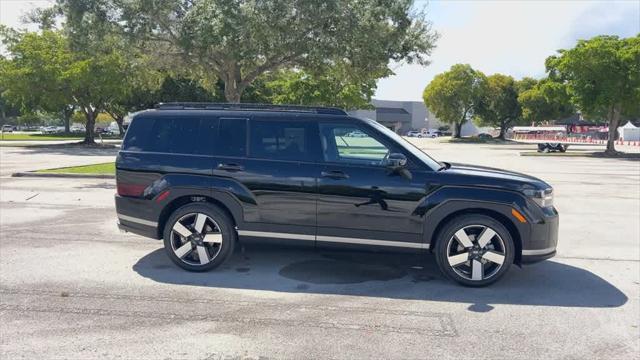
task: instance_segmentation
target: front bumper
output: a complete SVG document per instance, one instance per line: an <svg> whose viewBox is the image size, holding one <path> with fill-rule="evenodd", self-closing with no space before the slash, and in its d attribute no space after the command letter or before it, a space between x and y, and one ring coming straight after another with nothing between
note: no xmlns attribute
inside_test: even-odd
<svg viewBox="0 0 640 360"><path fill-rule="evenodd" d="M555 256L558 238L559 224L559 216L554 207L552 210L545 212L543 217L534 223L531 223L531 230L529 239L523 241L522 258L522 263L532 263L548 259Z"/></svg>

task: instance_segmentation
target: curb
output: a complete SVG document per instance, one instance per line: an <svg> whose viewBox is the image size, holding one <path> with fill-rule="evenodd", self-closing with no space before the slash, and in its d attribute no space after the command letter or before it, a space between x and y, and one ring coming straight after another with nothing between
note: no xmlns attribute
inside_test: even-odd
<svg viewBox="0 0 640 360"><path fill-rule="evenodd" d="M49 178L86 178L109 179L114 179L116 175L100 174L82 174L60 173L47 173L25 172L18 172L11 175L13 177L26 177Z"/></svg>

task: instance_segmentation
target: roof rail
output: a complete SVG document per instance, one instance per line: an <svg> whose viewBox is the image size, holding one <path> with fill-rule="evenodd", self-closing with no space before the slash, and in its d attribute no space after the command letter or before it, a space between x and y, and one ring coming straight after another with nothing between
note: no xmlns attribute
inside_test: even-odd
<svg viewBox="0 0 640 360"><path fill-rule="evenodd" d="M155 106L156 109L161 110L219 110L231 110L244 111L248 110L269 111L280 111L303 112L320 114L341 115L348 115L345 111L341 109L332 107L306 106L290 105L259 104L257 103L219 103L197 102L170 102L166 103L160 103Z"/></svg>

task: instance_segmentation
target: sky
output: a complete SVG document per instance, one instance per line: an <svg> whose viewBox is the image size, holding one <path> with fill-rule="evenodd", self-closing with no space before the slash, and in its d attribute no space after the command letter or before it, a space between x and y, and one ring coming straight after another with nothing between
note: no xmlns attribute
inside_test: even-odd
<svg viewBox="0 0 640 360"><path fill-rule="evenodd" d="M436 74L446 71L455 63L466 63L488 75L498 73L510 75L518 79L527 76L538 78L545 76L544 60L560 49L573 47L578 40L603 34L627 37L640 34L640 0L599 1L577 0L521 0L484 1L458 0L417 0L414 7L426 10L428 19L433 23L433 28L441 35L431 56L431 64L427 66L400 64L392 64L395 75L379 81L374 98L388 100L421 100L423 89ZM21 14L31 8L49 6L54 0L0 0L0 23L14 27L24 27L19 20Z"/></svg>

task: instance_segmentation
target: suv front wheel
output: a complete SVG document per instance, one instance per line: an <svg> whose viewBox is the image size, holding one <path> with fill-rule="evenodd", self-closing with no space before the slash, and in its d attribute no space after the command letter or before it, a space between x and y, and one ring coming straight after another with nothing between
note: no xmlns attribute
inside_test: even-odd
<svg viewBox="0 0 640 360"><path fill-rule="evenodd" d="M184 269L198 272L211 270L222 263L232 254L237 235L234 230L232 221L227 214L216 206L200 203L186 204L175 211L167 220L164 231L164 246L168 256L175 264Z"/></svg>
<svg viewBox="0 0 640 360"><path fill-rule="evenodd" d="M488 285L496 281L507 272L514 258L515 249L511 235L502 223L488 216L476 214L458 216L448 222L439 234L435 248L436 260L441 271L450 279L467 286L479 287Z"/></svg>

